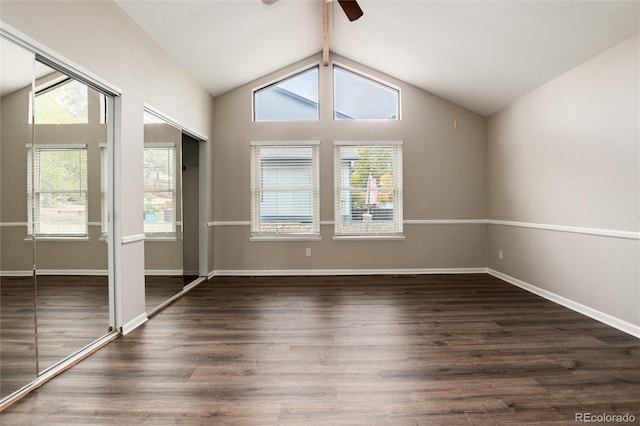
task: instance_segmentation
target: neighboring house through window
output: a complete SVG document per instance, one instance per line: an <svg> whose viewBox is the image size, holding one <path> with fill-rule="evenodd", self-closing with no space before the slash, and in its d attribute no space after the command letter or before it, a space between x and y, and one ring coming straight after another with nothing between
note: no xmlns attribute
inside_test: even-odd
<svg viewBox="0 0 640 426"><path fill-rule="evenodd" d="M319 191L318 142L303 141L298 143L251 142L251 185L252 207L251 224L252 238L308 237L313 238L319 237Z"/></svg>
<svg viewBox="0 0 640 426"><path fill-rule="evenodd" d="M399 120L399 104L400 93L398 89L346 69L340 66L334 65L334 120Z"/></svg>
<svg viewBox="0 0 640 426"><path fill-rule="evenodd" d="M318 120L318 81L319 69L317 65L313 68L303 71L290 77L254 91L253 95L254 121L287 121L310 120Z"/></svg>
<svg viewBox="0 0 640 426"><path fill-rule="evenodd" d="M334 177L335 181L335 236L364 236L397 237L402 236L403 228L402 153L402 141L335 141Z"/></svg>

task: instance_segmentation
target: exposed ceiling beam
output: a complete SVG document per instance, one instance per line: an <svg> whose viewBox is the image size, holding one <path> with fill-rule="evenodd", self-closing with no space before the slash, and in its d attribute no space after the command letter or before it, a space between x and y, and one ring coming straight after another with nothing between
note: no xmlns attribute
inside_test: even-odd
<svg viewBox="0 0 640 426"><path fill-rule="evenodd" d="M329 13L328 0L320 0L322 3L322 10L323 32L322 44L323 48L323 65L328 67L329 61Z"/></svg>

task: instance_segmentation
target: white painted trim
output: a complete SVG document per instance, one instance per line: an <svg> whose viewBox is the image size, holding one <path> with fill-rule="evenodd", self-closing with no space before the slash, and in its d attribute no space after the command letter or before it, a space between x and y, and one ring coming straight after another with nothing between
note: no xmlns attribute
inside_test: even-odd
<svg viewBox="0 0 640 426"><path fill-rule="evenodd" d="M334 140L334 146L374 146L381 145L381 146L388 145L403 145L403 140L373 140L366 139L362 140ZM389 121L388 119L383 121Z"/></svg>
<svg viewBox="0 0 640 426"><path fill-rule="evenodd" d="M0 227L28 227L28 222L0 222Z"/></svg>
<svg viewBox="0 0 640 426"><path fill-rule="evenodd" d="M284 140L270 141L251 141L249 146L309 146L313 146L320 145L320 140L290 140L282 139Z"/></svg>
<svg viewBox="0 0 640 426"><path fill-rule="evenodd" d="M481 267L477 268L431 268L401 269L315 269L259 270L215 270L209 274L209 278L217 276L324 276L359 275L406 275L419 274L460 274L487 273L487 268Z"/></svg>
<svg viewBox="0 0 640 426"><path fill-rule="evenodd" d="M124 336L128 334L149 320L146 313L142 313L127 323L122 326L122 335Z"/></svg>
<svg viewBox="0 0 640 426"><path fill-rule="evenodd" d="M183 276L183 271L181 270L149 270L145 269L145 275L152 276Z"/></svg>
<svg viewBox="0 0 640 426"><path fill-rule="evenodd" d="M168 115L162 112L156 108L144 102L144 109L148 112L160 118L165 121L169 124L175 127L194 139L204 143L208 140L207 137L192 130L175 119Z"/></svg>
<svg viewBox="0 0 640 426"><path fill-rule="evenodd" d="M102 227L102 223L100 222L88 222L87 225L91 227Z"/></svg>
<svg viewBox="0 0 640 426"><path fill-rule="evenodd" d="M29 149L35 146L36 149L87 149L87 144L34 144L36 145L30 144L24 145Z"/></svg>
<svg viewBox="0 0 640 426"><path fill-rule="evenodd" d="M407 219L403 220L403 224L408 225L447 225L470 224L487 224L489 220L485 219L446 219L424 220L415 220Z"/></svg>
<svg viewBox="0 0 640 426"><path fill-rule="evenodd" d="M405 235L389 235L361 234L358 235L334 235L333 238L334 241L356 241L379 240L405 240Z"/></svg>
<svg viewBox="0 0 640 426"><path fill-rule="evenodd" d="M489 268L488 273L493 276L551 301L603 323L633 336L640 338L640 325L635 325L606 313L597 310L531 284L493 269Z"/></svg>
<svg viewBox="0 0 640 426"><path fill-rule="evenodd" d="M412 220L408 219L403 221L403 224L416 225L436 225L449 224L453 225L462 224L486 224L490 221L486 219L448 219L426 220ZM217 226L251 226L251 221L212 221L207 223L208 227ZM320 226L331 226L335 225L335 221L331 220L326 221L320 221Z"/></svg>
<svg viewBox="0 0 640 426"><path fill-rule="evenodd" d="M62 276L108 276L108 270L94 269L96 270L88 269L36 269L36 275Z"/></svg>
<svg viewBox="0 0 640 426"><path fill-rule="evenodd" d="M0 271L0 277L24 277L33 276L33 271L31 270L18 270L16 271Z"/></svg>
<svg viewBox="0 0 640 426"><path fill-rule="evenodd" d="M123 245L146 240L145 239L145 234L143 233L141 234L135 234L121 237L121 244Z"/></svg>
<svg viewBox="0 0 640 426"><path fill-rule="evenodd" d="M567 226L561 225L544 224L524 222L497 220L491 220L491 219L486 222L491 225L507 226L516 227L536 229L591 235L609 237L615 238L632 239L640 240L640 232L605 229L582 227Z"/></svg>

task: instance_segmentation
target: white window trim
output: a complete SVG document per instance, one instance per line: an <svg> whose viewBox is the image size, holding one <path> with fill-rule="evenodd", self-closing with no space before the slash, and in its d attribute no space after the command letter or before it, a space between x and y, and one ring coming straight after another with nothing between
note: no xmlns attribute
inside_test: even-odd
<svg viewBox="0 0 640 426"><path fill-rule="evenodd" d="M404 173L403 162L402 140L336 140L334 144L334 233L333 240L337 241L394 240L404 240L404 218L403 214L404 202L403 173ZM394 205L394 214L399 216L394 220L399 228L399 232L379 234L371 233L372 234L361 233L353 234L336 232L337 225L341 223L341 212L340 203L337 201L342 189L341 185L342 183L341 168L339 164L340 160L337 155L341 146L398 146L401 154L397 156L398 165L400 169L395 176L395 186L398 192L396 194L396 205Z"/></svg>
<svg viewBox="0 0 640 426"><path fill-rule="evenodd" d="M252 230L249 241L317 241L321 240L320 231L320 186L319 175L320 171L319 158L320 154L319 150L320 140L287 140L285 141L251 141L250 146L274 146L290 147L288 146L300 147L307 146L314 147L312 163L313 167L313 178L315 182L314 187L318 194L314 198L317 204L313 209L313 221L314 227L319 231L312 233L280 233L276 234L268 233L259 233L253 231L255 222L259 213L255 194L254 183L256 166L254 162L253 150L251 150L250 183L251 209L251 215L250 226Z"/></svg>

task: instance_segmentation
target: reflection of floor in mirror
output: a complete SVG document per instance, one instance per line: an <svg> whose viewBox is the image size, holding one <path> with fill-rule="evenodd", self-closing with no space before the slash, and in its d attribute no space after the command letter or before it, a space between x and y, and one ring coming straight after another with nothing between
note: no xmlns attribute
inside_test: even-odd
<svg viewBox="0 0 640 426"><path fill-rule="evenodd" d="M175 295L181 291L183 287L183 276L153 276L147 275L145 278L145 306L147 312L157 307L162 303Z"/></svg>
<svg viewBox="0 0 640 426"><path fill-rule="evenodd" d="M33 289L34 277L3 277L0 283L1 289L1 335L2 345L0 350L2 382L1 395L6 395L34 379L36 368L36 342L34 330L37 324L38 334L37 345L38 369L42 371L75 352L107 333L109 325L108 278L101 276L38 276L36 290ZM34 303L37 296L37 323L34 314Z"/></svg>

